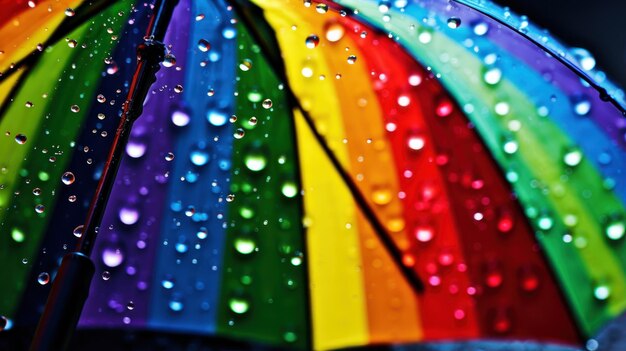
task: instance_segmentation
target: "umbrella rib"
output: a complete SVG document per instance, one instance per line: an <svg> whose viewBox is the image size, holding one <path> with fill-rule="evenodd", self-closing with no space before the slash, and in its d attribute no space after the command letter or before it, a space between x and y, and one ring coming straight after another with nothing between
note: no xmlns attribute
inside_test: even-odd
<svg viewBox="0 0 626 351"><path fill-rule="evenodd" d="M0 122L4 117L5 113L14 97L20 89L28 77L27 71L35 66L47 48L51 46L63 38L97 14L116 3L116 1L100 0L93 2L86 2L75 10L76 15L65 19L61 23L41 46L41 50L35 49L15 63L10 66L5 72L0 72L0 84L24 67L26 71L11 89L6 101L0 107Z"/></svg>
<svg viewBox="0 0 626 351"><path fill-rule="evenodd" d="M374 230L376 235L408 283L416 293L422 293L424 289L424 284L415 271L403 263L403 253L397 246L371 206L361 191L328 144L324 137L317 128L313 119L306 109L304 109L291 87L288 80L280 57L272 54L277 51L271 49L270 45L259 35L253 22L248 13L241 5L238 1L232 1L232 6L235 11L244 25L248 28L251 35L260 47L263 53L270 63L271 69L284 82L284 89L290 102L300 111L309 129L312 133L314 137L350 192L362 213L366 218ZM247 6L254 6L248 3ZM277 67L283 68L280 71ZM293 114L291 118L296 118Z"/></svg>
<svg viewBox="0 0 626 351"><path fill-rule="evenodd" d="M496 16L489 13L485 10L479 8L462 0L451 0L454 2L470 8L508 28L524 38L554 58L573 72L598 92L601 100L610 102L613 105L626 117L626 107L619 102L603 87L597 83L588 75L577 66L572 63L566 58L559 55L540 42L536 40L531 36L519 30L511 24L502 20Z"/></svg>

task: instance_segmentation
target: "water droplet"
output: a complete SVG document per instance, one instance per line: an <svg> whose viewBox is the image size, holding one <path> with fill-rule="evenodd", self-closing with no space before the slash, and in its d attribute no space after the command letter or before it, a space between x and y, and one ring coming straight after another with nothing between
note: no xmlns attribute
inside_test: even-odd
<svg viewBox="0 0 626 351"><path fill-rule="evenodd" d="M190 122L190 117L186 112L178 110L177 110L172 113L171 118L172 123L176 126L181 127L188 125Z"/></svg>
<svg viewBox="0 0 626 351"><path fill-rule="evenodd" d="M233 297L229 299L229 307L231 311L237 314L243 314L247 312L250 308L250 304L248 300L241 297Z"/></svg>
<svg viewBox="0 0 626 351"><path fill-rule="evenodd" d="M35 212L38 213L44 213L45 209L45 206L40 204L35 206Z"/></svg>
<svg viewBox="0 0 626 351"><path fill-rule="evenodd" d="M71 112L76 113L78 113L80 111L80 107L77 105L72 105L70 108Z"/></svg>
<svg viewBox="0 0 626 351"><path fill-rule="evenodd" d="M449 99L445 98L438 100L438 102L435 111L436 115L440 117L446 117L450 115L453 111L454 107L452 103Z"/></svg>
<svg viewBox="0 0 626 351"><path fill-rule="evenodd" d="M514 225L514 219L512 214L508 212L504 212L499 216L497 224L497 229L502 233L507 233L511 231Z"/></svg>
<svg viewBox="0 0 626 351"><path fill-rule="evenodd" d="M25 103L25 107L30 108L31 108L35 105L30 101L28 101Z"/></svg>
<svg viewBox="0 0 626 351"><path fill-rule="evenodd" d="M126 306L127 309L132 311L133 309L134 311L135 305L133 301L129 301Z"/></svg>
<svg viewBox="0 0 626 351"><path fill-rule="evenodd" d="M397 101L398 105L402 107L408 107L411 101L410 97L406 95L400 95L397 99Z"/></svg>
<svg viewBox="0 0 626 351"><path fill-rule="evenodd" d="M543 214L538 217L537 221L537 225L540 229L545 231L549 230L553 227L554 223L554 220L550 216L546 214Z"/></svg>
<svg viewBox="0 0 626 351"><path fill-rule="evenodd" d="M567 166L574 167L578 165L582 162L583 157L583 153L580 149L576 147L572 147L572 148L567 149L563 157L563 161Z"/></svg>
<svg viewBox="0 0 626 351"><path fill-rule="evenodd" d="M200 39L198 42L198 49L203 52L207 52L211 47L210 43L206 40L204 39Z"/></svg>
<svg viewBox="0 0 626 351"><path fill-rule="evenodd" d="M291 198L295 197L298 193L298 189L295 183L293 182L289 181L284 183L281 189L282 194L286 197Z"/></svg>
<svg viewBox="0 0 626 351"><path fill-rule="evenodd" d="M184 89L182 85L179 84L174 87L174 91L177 93L182 93Z"/></svg>
<svg viewBox="0 0 626 351"><path fill-rule="evenodd" d="M247 255L252 253L255 251L256 247L256 243L250 238L236 238L233 243L235 250L239 253L243 255Z"/></svg>
<svg viewBox="0 0 626 351"><path fill-rule="evenodd" d="M207 121L214 126L221 126L225 125L228 121L228 116L224 113L220 111L212 110L214 111L208 111L207 114Z"/></svg>
<svg viewBox="0 0 626 351"><path fill-rule="evenodd" d="M176 65L176 58L173 54L169 53L165 55L162 63L164 67L170 68Z"/></svg>
<svg viewBox="0 0 626 351"><path fill-rule="evenodd" d="M407 145L409 149L417 151L423 149L425 145L425 140L423 136L419 134L412 134L414 135L409 135L407 139Z"/></svg>
<svg viewBox="0 0 626 351"><path fill-rule="evenodd" d="M11 232L11 236L14 241L18 243L24 242L25 238L25 234L21 230L17 228L13 228Z"/></svg>
<svg viewBox="0 0 626 351"><path fill-rule="evenodd" d="M624 237L624 236L626 232L626 225L624 221L622 220L613 220L608 223L605 228L605 233L608 238L614 240L618 240Z"/></svg>
<svg viewBox="0 0 626 351"><path fill-rule="evenodd" d="M475 35L476 34L478 36L482 36L486 34L489 30L489 25L485 22L478 20L480 21L476 21L473 25L473 30Z"/></svg>
<svg viewBox="0 0 626 351"><path fill-rule="evenodd" d="M125 150L128 156L135 159L141 158L146 152L147 147L146 144L134 141L129 141L127 145Z"/></svg>
<svg viewBox="0 0 626 351"><path fill-rule="evenodd" d="M38 275L38 279L37 280L40 285L44 285L48 284L50 280L50 276L49 273L45 272L43 272Z"/></svg>
<svg viewBox="0 0 626 351"><path fill-rule="evenodd" d="M502 72L499 68L495 67L491 67L491 68L486 69L483 74L483 80L489 85L494 85L498 84L501 80L502 76Z"/></svg>
<svg viewBox="0 0 626 351"><path fill-rule="evenodd" d="M234 201L235 199L235 195L233 194L228 194L226 197L226 201L229 202L229 203Z"/></svg>
<svg viewBox="0 0 626 351"><path fill-rule="evenodd" d="M305 44L307 48L312 49L316 47L319 43L320 40L318 36L314 34L312 34L308 36L305 41Z"/></svg>
<svg viewBox="0 0 626 351"><path fill-rule="evenodd" d="M84 225L78 225L78 226L74 228L73 233L74 236L79 238L83 235Z"/></svg>
<svg viewBox="0 0 626 351"><path fill-rule="evenodd" d="M243 59L241 63L239 65L239 69L242 71L246 72L250 70L253 66L253 64L251 60L249 59Z"/></svg>
<svg viewBox="0 0 626 351"><path fill-rule="evenodd" d="M263 108L268 109L272 108L273 104L272 100L270 99L264 99L262 103Z"/></svg>
<svg viewBox="0 0 626 351"><path fill-rule="evenodd" d="M327 4L318 4L316 7L316 11L321 14L328 12L328 8L329 9Z"/></svg>
<svg viewBox="0 0 626 351"><path fill-rule="evenodd" d="M244 129L240 128L238 128L234 131L233 135L235 139L241 139L245 136L245 132Z"/></svg>
<svg viewBox="0 0 626 351"><path fill-rule="evenodd" d="M125 207L124 207L119 210L118 216L121 222L127 225L131 225L136 224L139 218L139 211L133 208Z"/></svg>
<svg viewBox="0 0 626 351"><path fill-rule="evenodd" d="M529 267L524 267L520 269L519 278L520 287L523 291L530 292L536 291L540 284L539 277L533 268Z"/></svg>
<svg viewBox="0 0 626 351"><path fill-rule="evenodd" d="M62 179L63 184L67 185L71 185L75 181L75 177L73 173L71 172L65 172L62 176L61 181Z"/></svg>
<svg viewBox="0 0 626 351"><path fill-rule="evenodd" d="M120 248L116 248L106 247L102 252L101 258L103 262L107 267L114 268L120 266L124 260L124 256Z"/></svg>
<svg viewBox="0 0 626 351"><path fill-rule="evenodd" d="M165 160L169 162L170 161L174 160L175 156L172 152L168 152L165 157Z"/></svg>
<svg viewBox="0 0 626 351"><path fill-rule="evenodd" d="M19 144L25 144L27 140L27 137L25 135L21 134L17 134L15 137L15 141Z"/></svg>
<svg viewBox="0 0 626 351"><path fill-rule="evenodd" d="M184 306L184 305L181 301L175 300L171 300L168 305L171 310L175 312L179 312L183 310Z"/></svg>
<svg viewBox="0 0 626 351"><path fill-rule="evenodd" d="M349 55L347 59L348 64L354 64L356 62L357 58L355 55Z"/></svg>
<svg viewBox="0 0 626 351"><path fill-rule="evenodd" d="M371 197L373 202L377 205L385 205L389 204L392 200L392 194L390 190L386 187L382 186L384 187L375 187L372 192Z"/></svg>
<svg viewBox="0 0 626 351"><path fill-rule="evenodd" d="M505 153L511 155L515 153L519 150L519 145L517 141L512 139L507 138L504 142L502 148Z"/></svg>
<svg viewBox="0 0 626 351"><path fill-rule="evenodd" d="M454 29L458 28L461 24L461 19L457 17L452 17L447 20L447 24L449 28Z"/></svg>
<svg viewBox="0 0 626 351"><path fill-rule="evenodd" d="M267 164L267 160L265 156L261 150L251 150L245 155L244 159L244 163L248 169L254 172L258 172L264 169Z"/></svg>
<svg viewBox="0 0 626 351"><path fill-rule="evenodd" d="M597 300L602 301L603 301L607 300L610 296L610 289L607 285L601 284L595 287L593 291L594 296Z"/></svg>
<svg viewBox="0 0 626 351"><path fill-rule="evenodd" d="M40 188L34 188L33 190L33 194L37 196L41 195L41 191L42 192Z"/></svg>
<svg viewBox="0 0 626 351"><path fill-rule="evenodd" d="M345 29L340 23L333 21L326 23L325 34L325 38L330 42L337 42L343 38L345 34Z"/></svg>
<svg viewBox="0 0 626 351"><path fill-rule="evenodd" d="M580 116L585 116L589 114L591 109L591 102L585 97L580 96L572 98L572 100L573 108L575 113Z"/></svg>
<svg viewBox="0 0 626 351"><path fill-rule="evenodd" d="M205 17L205 15L203 14L199 14L197 15L196 15L195 19L196 21L200 21L204 19Z"/></svg>
<svg viewBox="0 0 626 351"><path fill-rule="evenodd" d="M75 48L77 45L77 41L72 39L70 40L68 40L67 43L70 48Z"/></svg>
<svg viewBox="0 0 626 351"><path fill-rule="evenodd" d="M65 11L65 15L69 17L71 17L75 15L75 11L71 8L67 8Z"/></svg>
<svg viewBox="0 0 626 351"><path fill-rule="evenodd" d="M251 126L255 126L257 124L258 120L255 116L253 116L248 120L248 124Z"/></svg>
<svg viewBox="0 0 626 351"><path fill-rule="evenodd" d="M203 144L199 144L191 151L190 156L190 161L195 165L200 167L205 165L209 162L210 158L209 152L205 150L205 145Z"/></svg>
<svg viewBox="0 0 626 351"><path fill-rule="evenodd" d="M2 315L0 315L0 332L4 331L2 330L7 330L11 328L12 322L6 317Z"/></svg>
<svg viewBox="0 0 626 351"><path fill-rule="evenodd" d="M98 95L97 96L97 101L100 103L102 103L106 102L106 97L104 95L100 94Z"/></svg>
<svg viewBox="0 0 626 351"><path fill-rule="evenodd" d="M434 237L434 230L432 227L428 226L417 226L414 233L416 239L420 242L425 243L430 242Z"/></svg>

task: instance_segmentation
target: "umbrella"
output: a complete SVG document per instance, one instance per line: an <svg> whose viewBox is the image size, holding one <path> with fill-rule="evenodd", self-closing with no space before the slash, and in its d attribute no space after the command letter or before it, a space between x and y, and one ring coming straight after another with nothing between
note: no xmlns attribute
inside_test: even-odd
<svg viewBox="0 0 626 351"><path fill-rule="evenodd" d="M593 69L593 58L583 50L570 51L528 23L527 19L483 2L338 1L334 2L260 1L251 4L180 1L166 35L167 54L124 151L125 156L93 249L96 275L80 321L80 328L124 328L214 335L286 347L322 349L373 344L479 338L522 339L577 344L622 312L624 281L621 241L625 231L621 172L623 159L623 93ZM2 83L2 128L11 134L0 141L3 152L0 201L3 211L2 280L16 282L3 291L0 312L16 328L35 324L60 256L74 246L102 169L135 66L134 47L148 27L150 5L117 1L39 56L27 73L17 70ZM90 6L65 11L66 4L34 24L33 29L79 15ZM0 63L18 61L20 54L5 50L14 57ZM39 33L32 42L46 41L46 33ZM45 12L42 2L31 9Z"/></svg>

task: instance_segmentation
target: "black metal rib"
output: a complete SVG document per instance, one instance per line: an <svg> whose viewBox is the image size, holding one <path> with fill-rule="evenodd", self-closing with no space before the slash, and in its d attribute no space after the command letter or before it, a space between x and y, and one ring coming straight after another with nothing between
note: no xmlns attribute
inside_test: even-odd
<svg viewBox="0 0 626 351"><path fill-rule="evenodd" d="M302 106L292 89L287 78L286 71L279 50L272 48L278 48L274 32L270 35L260 36L259 31L270 32L269 27L264 30L255 25L254 21L264 20L262 16L254 18L253 13L249 10L253 5L245 1L236 0L231 3L241 22L248 28L251 35L259 46L274 72L284 84L284 88L290 103L300 111L308 127L316 140L349 190L359 208L370 224L378 238L408 283L417 294L424 291L424 284L415 271L403 264L403 253L399 249L367 200L348 172L343 166L315 125L313 118Z"/></svg>

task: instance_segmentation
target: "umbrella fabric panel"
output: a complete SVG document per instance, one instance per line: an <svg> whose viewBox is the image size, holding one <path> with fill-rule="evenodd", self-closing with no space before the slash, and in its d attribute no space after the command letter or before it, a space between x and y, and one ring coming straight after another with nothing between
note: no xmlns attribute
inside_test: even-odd
<svg viewBox="0 0 626 351"><path fill-rule="evenodd" d="M13 63L17 62L21 59L29 54L36 49L38 44L43 43L53 31L62 21L66 16L64 11L68 8L73 8L81 4L83 0L64 0L60 1L39 1L34 8L30 8L25 1L21 3L16 2L4 4L2 14L0 14L0 53L0 72L4 72ZM48 30L40 30L45 27Z"/></svg>
<svg viewBox="0 0 626 351"><path fill-rule="evenodd" d="M602 228L599 228L600 218L588 218L585 224L581 225L586 220L580 221L579 217L578 229L587 226L586 233L590 232L594 235L595 239L591 237L587 239L587 244L592 243L586 250L582 250L581 253L585 257L589 258L589 254L598 254L598 257L602 257L607 261L607 265L604 265L603 268L607 269L609 273L605 272L598 272L597 267L590 263L586 266L595 274L594 280L597 282L589 281L583 285L589 287L586 289L581 289L579 284L575 286L570 282L568 290L573 297L574 303L577 304L578 308L579 317L589 323L586 330L592 329L600 323L599 320L605 320L609 318L606 314L605 317L598 317L586 312L597 313L603 309L604 303L600 303L593 301L592 294L595 288L593 287L598 281L602 281L608 279L605 277L610 276L613 284L615 283L610 292L619 294L621 283L621 274L619 264L616 260L615 256L611 254L607 255L599 254L608 249L602 238L599 238L594 234L602 232ZM468 90L459 91L458 87L465 84L460 84L461 75L442 74L441 78L444 83L449 82L445 85L457 96L455 97L461 101L473 102L474 112L481 111L490 111L497 101L492 101L481 109L475 100L481 101L481 97L474 99L467 95L472 92ZM431 43L429 43L428 52L424 50L425 46L421 46L418 44L407 44L409 50L435 68L442 67L441 70L445 72L445 67L436 59L435 50L441 45L433 45L446 39L441 39L435 40L433 39ZM505 161L507 160L500 149L502 147L497 135L492 134L491 139L487 138L488 135L483 131L489 130L490 125L498 125L496 124L486 124L483 115L478 118L472 118L480 130L483 137L488 139L488 143L492 149L493 155L501 155L500 160ZM580 270L573 270L569 273L565 271L574 268L568 263L567 267L563 264L568 261L564 260L552 259L553 264L558 265L557 269L561 277L572 277L581 278L573 272L580 272ZM564 244L559 240L554 240L555 245L546 249L550 252L562 252L573 249ZM551 166L554 170L555 166L546 160L542 165L542 167L538 167L537 159L538 153L536 152L532 154L531 164L535 166L535 170L539 169L544 170L543 166L548 166L548 171ZM553 226L554 222L553 218L538 214L534 216L538 222ZM612 309L613 314L622 309L619 299L614 299L609 301L609 304L613 304ZM555 205L560 205L561 216L565 216L568 212L562 207L566 205L553 197L551 200L556 202ZM411 35L416 36L415 34L406 33L408 32L402 28L398 28L396 32L401 33L401 37L406 36L407 38ZM519 184L533 184L529 181L525 182L520 177L520 181L516 182L516 190L521 193L520 189L521 185ZM525 105L527 110L525 115L532 116L536 110L536 106L530 112L531 107L529 105ZM509 104L511 109L516 112L521 110L512 106L517 100L511 98ZM553 176L552 180L558 179L560 170L560 168L552 171ZM544 200L543 195L537 194L538 199L533 202L536 204L541 204ZM582 206L576 215L584 217L586 214L584 207ZM558 131L553 129L551 132L557 134L550 134L548 140L553 139L554 137L559 135ZM377 20L375 14L377 10L372 7L370 13L372 19ZM447 49L448 54L454 46L451 43L447 43L446 47ZM562 155L555 155L553 150L551 159L560 159ZM471 85L474 90L484 89L482 86ZM485 98L493 97L494 94L485 92ZM359 8L362 15L365 11L362 3ZM429 38L438 38L439 33L434 33ZM529 150L528 146L523 148L520 144L519 149L521 150ZM531 211L531 216L533 211L537 212L538 211L535 207L530 207ZM464 63L472 62L470 58L464 59ZM478 71L474 69L470 72L480 72L480 68L477 67ZM590 186L600 183L596 181L587 186ZM541 173L544 177L550 173L543 172ZM542 206L544 210L547 208L548 204ZM509 92L509 97L513 97L512 93L513 92ZM522 200L525 199L522 193L520 195ZM584 302L584 307L577 302ZM582 312L583 308L591 311ZM560 144L556 149L563 148ZM462 53L459 53L459 57L461 57ZM515 174L519 179L519 174ZM528 193L527 188L523 188ZM554 255L549 255L554 259ZM599 287L603 291L604 287ZM524 113L520 113L519 115L524 115ZM586 174L593 174L593 170L592 172ZM601 198L603 196L601 192L600 194ZM563 138L559 141L563 142ZM528 165L521 164L526 167ZM550 237L556 239L555 236ZM409 28L408 23L407 24L407 28ZM504 167L503 168L508 169L508 167ZM556 232L559 230L552 230ZM471 112L470 117L473 115ZM521 170L523 172L525 168ZM591 247L597 247L595 249ZM590 260L586 262L592 262Z"/></svg>
<svg viewBox="0 0 626 351"><path fill-rule="evenodd" d="M522 338L539 338L577 342L575 328L543 258L537 254L533 235L502 176L459 109L432 76L417 65L401 47L382 35L371 32L359 42L363 47L376 48L378 55L362 56L372 72L379 74L373 76L373 84L388 87L386 99L393 104L386 116L417 104L424 117L424 121L417 121L416 114L396 117L392 123L398 149L412 158L430 157L421 153L427 146L435 149L431 158L445 175L446 184L439 189L430 187L433 193L446 192L451 199L450 212L455 214L452 219L463 230L457 243L467 254L453 267L470 273L472 285L459 287L446 273L446 262L455 259L454 255L439 256L423 263L425 268L438 261L440 272L429 268L421 271L433 289L448 287L449 292L466 291L475 299L482 335ZM424 245L436 245L440 248L450 247L432 238L418 236L415 257L419 258L425 254ZM465 310L456 308L446 316L449 321L464 320ZM422 81L414 88L410 85L411 69ZM423 181L429 179L422 171L410 176ZM413 138L422 138L419 150L411 147ZM439 337L444 337L451 327L439 327ZM549 317L538 320L536 315L549 310ZM360 30L352 30L353 24L347 32L359 37ZM424 324L435 313L424 315ZM452 301L455 297L445 295L445 300ZM476 218L476 214L484 217L485 221ZM441 231L435 230L437 237ZM424 205L417 201L416 206Z"/></svg>
<svg viewBox="0 0 626 351"><path fill-rule="evenodd" d="M238 338L250 338L272 344L306 348L309 342L307 285L302 226L302 210L295 139L291 107L286 99L278 81L246 29L239 24L236 29L238 46L237 57L239 68L237 72L236 109L232 118L234 135L232 161L225 160L231 173L229 189L230 193L222 201L230 201L225 225L227 233L223 254L222 286L218 308L218 333ZM224 30L235 30L227 23Z"/></svg>
<svg viewBox="0 0 626 351"><path fill-rule="evenodd" d="M106 36L106 27L101 25L91 31L86 24L72 33L72 37L88 45L89 50L69 47L65 44L57 45L42 60L40 65L34 68L2 118L2 129L11 132L12 137L3 140L2 149L8 151L3 161L6 168L15 170L2 176L1 183L5 184L0 201L7 209L10 194L15 194L8 211L3 211L2 225L10 235L3 237L6 243L1 246L12 253L1 255L7 269L2 271L17 283L9 289L15 289L3 299L3 314L13 316L19 294L23 291L26 276L31 269L57 198L56 191L61 185L61 176L66 170L80 125L84 119L94 96L101 70L88 70L89 58L95 55L101 63L113 45L113 41L95 41ZM124 21L117 13L124 8L121 3L95 19L96 23L108 23L111 28L118 28ZM14 138L20 133L26 136L26 144L16 143ZM46 277L54 272L42 272L42 283L48 283ZM71 239L71 232L56 234ZM60 77L60 81L50 80L49 76ZM32 107L28 107L27 101L32 102Z"/></svg>
<svg viewBox="0 0 626 351"><path fill-rule="evenodd" d="M20 79L21 75L24 74L24 71L19 71L6 78L0 85L0 105L3 106L6 100L10 95L10 94L14 89L14 87Z"/></svg>
<svg viewBox="0 0 626 351"><path fill-rule="evenodd" d="M175 40L180 46L172 49L184 73L183 100L177 105L172 105L168 110L171 115L170 126L176 127L173 166L168 187L165 214L160 223L160 238L158 243L156 269L152 278L152 289L150 324L155 327L198 332L215 332L225 231L220 214L227 210L224 199L228 193L228 170L222 162L231 158L232 130L227 124L227 118L234 110L233 89L235 56L235 40L224 40L222 31L230 19L223 2L190 2L183 4L184 15L175 19L181 23L180 36ZM211 43L211 49L207 51L200 43L202 39ZM193 18L199 14L204 14L206 19L198 21ZM213 87L217 88L213 97L206 93Z"/></svg>
<svg viewBox="0 0 626 351"><path fill-rule="evenodd" d="M41 242L41 250L32 262L37 264L37 269L31 270L30 283L21 300L17 324L26 326L35 325L43 308L51 283L41 287L37 282L37 276L42 272L48 272L53 276L63 255L70 249L74 248L78 239L76 235L81 235L80 226L85 218L112 141L112 136L117 126L119 109L127 93L128 86L136 65L134 54L136 43L143 38L143 31L149 19L147 6L138 8L121 18L119 10L125 12L131 7L129 3L108 14L120 19L121 23L112 28L108 26L97 40L117 35L119 39L116 46L109 51L102 52L103 56L98 58L97 62L91 62L91 67L99 72L99 77L92 83L97 87L95 92L85 104L80 107L87 110L75 142L75 151L64 170L71 171L75 179L69 186L60 182L55 192L57 200ZM92 290L91 302L100 297L99 290ZM102 235L109 229L107 225L102 227ZM99 271L97 275L99 279L104 271ZM97 279L93 285L98 286ZM109 19L103 18L106 24Z"/></svg>
<svg viewBox="0 0 626 351"><path fill-rule="evenodd" d="M167 184L171 163L166 160L166 154L172 150L171 142L173 130L170 126L171 121L166 113L180 96L173 88L183 80L183 72L174 68L161 67L155 87L146 100L142 116L135 123L117 175L117 181L111 195L94 248L92 258L96 265L96 276L92 283L90 296L85 305L80 323L80 327L119 327L127 325L141 327L146 325L150 308L150 291L154 290L151 283L156 257L157 248L161 245L159 234ZM143 40L144 30L150 18L150 8L145 4L137 4L126 26L124 40L116 49L111 64L121 70L102 80L100 90L105 98L123 100L127 93L127 87L136 67L135 46ZM181 33L187 33L188 21L173 21L166 36L166 42L174 42ZM108 115L102 122L112 119L116 125L115 110L113 115ZM182 6L177 8L177 17L181 16ZM103 111L92 111L95 116ZM90 146L88 133L85 141ZM75 216L84 218L85 214ZM108 151L105 147L100 152Z"/></svg>

